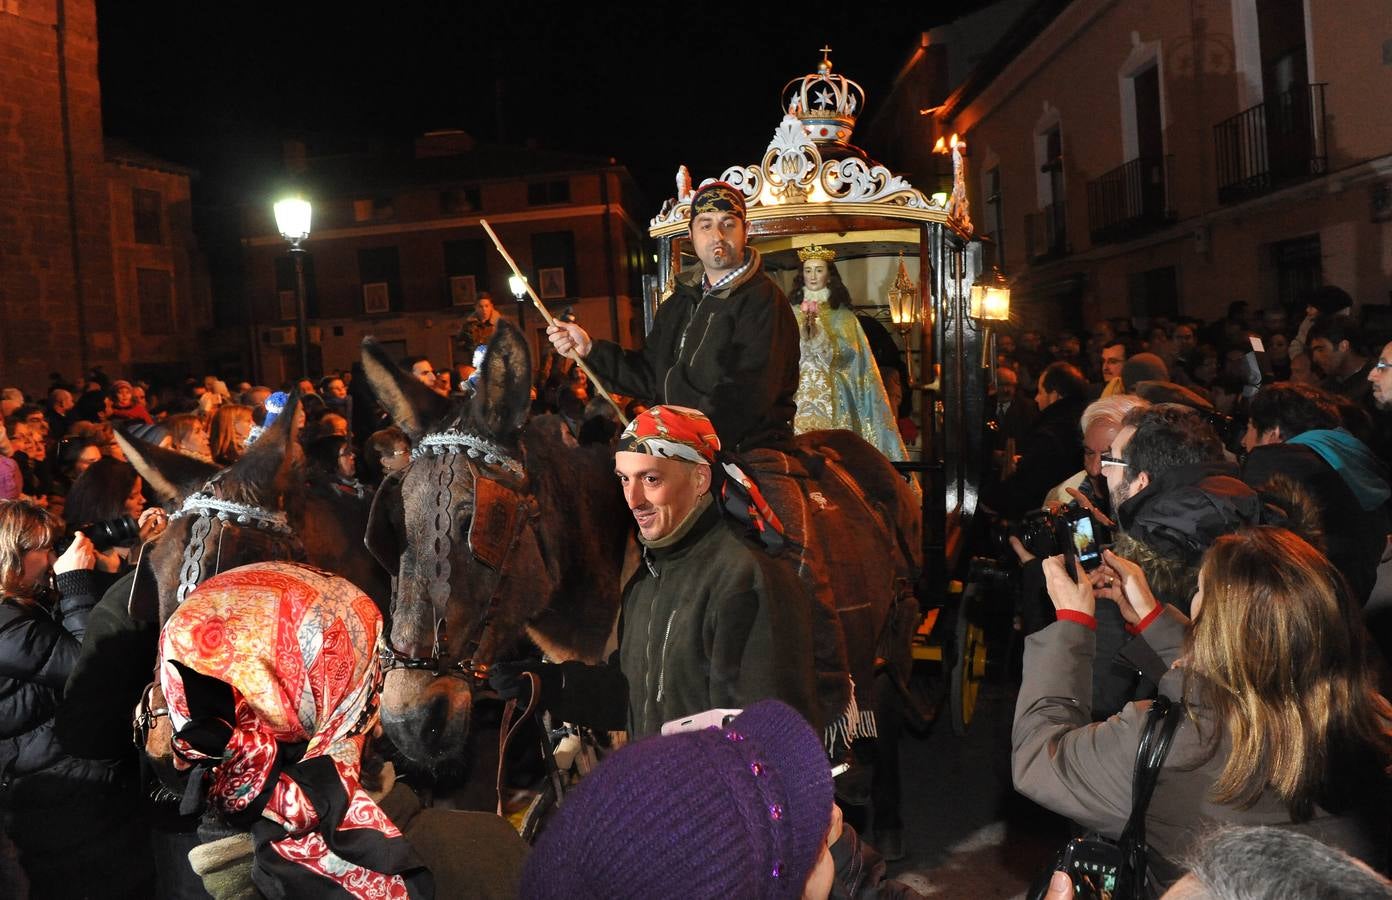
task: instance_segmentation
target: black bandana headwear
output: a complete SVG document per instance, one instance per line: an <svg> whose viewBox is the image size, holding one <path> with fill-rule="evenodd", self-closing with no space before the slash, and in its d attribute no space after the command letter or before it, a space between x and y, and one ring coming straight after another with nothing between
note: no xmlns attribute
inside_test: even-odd
<svg viewBox="0 0 1392 900"><path fill-rule="evenodd" d="M738 189L726 182L714 181L701 186L692 197L691 206L691 220L693 224L698 214L710 212L729 212L739 216L742 220L746 218L746 205L744 195Z"/></svg>

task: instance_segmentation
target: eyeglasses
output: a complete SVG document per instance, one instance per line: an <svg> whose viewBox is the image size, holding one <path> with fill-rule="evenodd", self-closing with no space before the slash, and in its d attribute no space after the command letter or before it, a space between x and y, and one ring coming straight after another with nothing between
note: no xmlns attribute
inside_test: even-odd
<svg viewBox="0 0 1392 900"><path fill-rule="evenodd" d="M1129 467L1129 463L1108 453L1102 453L1100 456L1100 465L1105 466L1109 465L1125 467Z"/></svg>
<svg viewBox="0 0 1392 900"><path fill-rule="evenodd" d="M1381 360L1379 360L1373 364L1372 369L1379 371L1392 368L1392 362Z"/></svg>
<svg viewBox="0 0 1392 900"><path fill-rule="evenodd" d="M167 707L151 708L152 695L159 682L150 682L143 691L132 723L134 744L137 749L143 751L148 741L149 732L154 725L156 719L169 716L169 711Z"/></svg>

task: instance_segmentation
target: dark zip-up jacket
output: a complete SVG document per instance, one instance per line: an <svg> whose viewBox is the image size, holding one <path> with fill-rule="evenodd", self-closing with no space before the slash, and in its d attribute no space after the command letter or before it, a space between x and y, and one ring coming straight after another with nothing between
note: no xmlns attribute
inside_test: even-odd
<svg viewBox="0 0 1392 900"><path fill-rule="evenodd" d="M636 738L659 732L664 722L714 708L739 708L771 696L792 705L817 727L810 610L813 602L796 576L738 535L720 517L718 506L710 503L685 536L670 547L644 550L644 562L625 588L619 659L629 685L631 735Z"/></svg>
<svg viewBox="0 0 1392 900"><path fill-rule="evenodd" d="M596 341L586 360L609 389L647 402L679 405L698 409L710 418L726 449L742 452L759 446L790 450L799 373L800 347L796 318L781 289L763 271L758 251L748 248L752 257L748 270L732 284L710 294L703 291L703 269L699 265L691 276L679 281L672 295L661 304L642 350L625 350L613 342Z"/></svg>
<svg viewBox="0 0 1392 900"><path fill-rule="evenodd" d="M53 734L53 720L67 679L78 658L90 611L96 602L93 573L85 570L60 574L56 580L62 597L55 613L8 598L0 603L0 770L5 780L20 779L54 766L64 765L71 761Z"/></svg>

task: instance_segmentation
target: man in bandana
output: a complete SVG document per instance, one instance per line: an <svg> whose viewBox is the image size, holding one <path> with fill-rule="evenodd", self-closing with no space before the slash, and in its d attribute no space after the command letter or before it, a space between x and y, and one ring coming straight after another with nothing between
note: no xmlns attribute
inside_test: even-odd
<svg viewBox="0 0 1392 900"><path fill-rule="evenodd" d="M517 697L530 690L518 678L527 671L540 678L539 705L563 719L609 730L627 727L634 738L657 733L665 722L714 708L742 708L760 699L776 698L790 704L816 726L825 723L816 698L811 600L791 568L775 562L748 534L777 539L783 527L740 467L717 458L722 445L709 419L694 409L659 405L635 417L617 442L614 470L638 529L644 561L624 588L618 649L605 666L588 666L578 661L550 664L532 660L494 665L490 681L503 697Z"/></svg>
<svg viewBox="0 0 1392 900"><path fill-rule="evenodd" d="M631 421L616 447L615 472L638 527L644 562L624 590L620 666L629 684L630 726L635 737L656 733L664 722L712 708L740 708L770 696L789 703L815 724L819 718L814 697L810 603L804 588L788 568L777 564L722 519L722 506L740 526L762 532L782 529L757 490L736 466L716 461L721 444L709 419L692 409L658 405Z"/></svg>

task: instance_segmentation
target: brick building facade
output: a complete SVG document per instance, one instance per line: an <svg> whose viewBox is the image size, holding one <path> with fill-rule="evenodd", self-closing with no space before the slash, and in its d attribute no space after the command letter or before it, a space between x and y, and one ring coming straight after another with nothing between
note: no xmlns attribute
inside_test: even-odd
<svg viewBox="0 0 1392 900"><path fill-rule="evenodd" d="M1392 26L1385 0L1350 0L1339 5L1308 0L1201 0L1179 5L1162 0L1036 0L962 81L925 100L919 146L956 131L969 146L972 212L979 231L995 239L1001 267L1016 285L1016 307L1021 317L1047 327L1078 327L1104 316L1186 315L1219 318L1232 300L1298 311L1305 291L1322 283L1342 286L1363 308L1388 305L1392 270L1392 125L1383 111L1392 100Z"/></svg>
<svg viewBox="0 0 1392 900"><path fill-rule="evenodd" d="M439 368L467 359L470 349L457 337L479 294L487 290L505 318L518 322L518 305L508 287L509 271L478 223L481 216L489 221L554 315L569 307L592 335L630 345L642 336L641 287L644 206L628 170L612 162L540 150L479 144L461 131L426 134L408 148L375 147L365 153L302 155L299 147L287 154L287 183L313 203L313 231L304 245L310 366L315 373L349 368L358 357L362 337L373 334L400 358L424 354ZM294 266L274 223L272 192L243 211L245 300L254 337L253 368L262 383L279 384L298 374ZM534 352L543 344L541 316L527 303L523 323Z"/></svg>
<svg viewBox="0 0 1392 900"><path fill-rule="evenodd" d="M0 382L38 393L46 388L50 371L74 380L86 369L101 365L107 372L153 376L185 372L197 359L196 329L206 322L206 306L193 301L206 293L188 215L189 173L124 146L113 147L109 158L102 131L96 15L94 0L0 0L0 324ZM150 221L159 223L158 243L151 241ZM141 303L152 314L140 321ZM142 235L135 234L139 220L146 224Z"/></svg>

